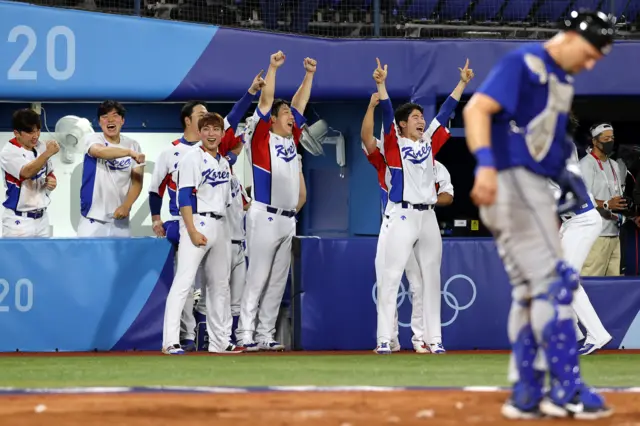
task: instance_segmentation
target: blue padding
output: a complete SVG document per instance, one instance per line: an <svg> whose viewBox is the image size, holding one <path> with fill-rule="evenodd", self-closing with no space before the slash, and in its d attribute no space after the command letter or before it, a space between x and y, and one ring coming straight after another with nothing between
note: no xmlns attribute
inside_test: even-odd
<svg viewBox="0 0 640 426"><path fill-rule="evenodd" d="M503 10L502 15L504 21L515 22L520 22L525 21L533 6L536 0L520 0L516 1L509 1Z"/></svg>
<svg viewBox="0 0 640 426"><path fill-rule="evenodd" d="M356 238L300 238L301 254L296 261L296 311L293 316L299 319L300 346L307 350L370 350L376 346L376 306L374 300L376 276L374 266L377 238ZM444 238L440 285L446 296L442 300L443 344L448 350L491 349L511 349L506 331L512 289L492 239ZM612 334L613 340L606 348L640 348L640 278L584 278L582 284L605 327ZM408 297L408 283L404 277L398 298L401 346L411 347L411 332L410 328L411 304Z"/></svg>
<svg viewBox="0 0 640 426"><path fill-rule="evenodd" d="M501 8L505 2L505 0L480 0L476 5L473 10L471 14L471 19L478 21L487 21L496 20ZM515 2L516 4L521 3L519 2Z"/></svg>
<svg viewBox="0 0 640 426"><path fill-rule="evenodd" d="M172 247L165 239L149 238L127 239L66 239L36 240L0 239L0 249L4 255L0 257L0 294L6 287L8 291L0 302L2 325L0 329L0 351L55 351L79 351L121 349L157 349L161 348L164 303L173 275Z"/></svg>
<svg viewBox="0 0 640 426"><path fill-rule="evenodd" d="M540 7L537 11L536 16L536 20L544 22L556 22L562 17L569 6L571 0L554 0L552 1L545 1Z"/></svg>

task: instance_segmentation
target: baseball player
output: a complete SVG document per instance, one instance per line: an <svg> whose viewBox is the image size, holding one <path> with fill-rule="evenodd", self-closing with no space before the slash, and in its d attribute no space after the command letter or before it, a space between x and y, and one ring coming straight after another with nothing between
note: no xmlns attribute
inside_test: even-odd
<svg viewBox="0 0 640 426"><path fill-rule="evenodd" d="M596 202L591 193L589 193L589 201L576 209L561 216L560 238L564 257L568 264L577 271L580 271L593 245L600 235L602 228L602 219L596 208ZM577 325L577 321L583 324L587 332L586 340L578 352L581 355L587 355L606 345L612 338L602 324L584 289L580 283L574 294L573 308L576 316L576 324L577 342L586 339ZM574 144L570 160L573 164L578 164L578 153ZM555 192L555 198L559 199L561 195L561 188L551 180L552 187Z"/></svg>
<svg viewBox="0 0 640 426"><path fill-rule="evenodd" d="M3 204L5 208L2 220L2 236L6 238L27 237L51 237L51 232L48 216L46 210L50 202L49 195L58 185L50 158L59 151L59 145L54 141L43 142L39 141L41 125L40 116L34 111L30 109L22 109L14 112L12 119L13 132L15 137L5 144L0 153L0 165L6 186L6 198Z"/></svg>
<svg viewBox="0 0 640 426"><path fill-rule="evenodd" d="M385 211L388 201L388 192L391 174L380 151L381 142L373 136L374 120L373 112L379 103L379 93L374 93L371 97L370 103L362 123L361 136L364 151L369 161L376 170L381 193L381 211L383 220L378 241L378 247L383 246L387 228L385 222L387 218ZM415 256L412 252L405 268L412 298L412 309L411 326L413 334L412 339L414 350L418 353L430 353L430 349L424 342L425 321L436 321L430 327L435 331L440 330L440 313L423 318L422 300L423 294L421 274ZM450 177L448 172L441 163L436 161L436 189L438 193L437 207L451 204L453 200L453 187L450 182ZM398 352L401 348L398 339L398 321L396 308L394 332L389 347L391 352ZM454 97L452 102L447 100L438 115L442 118L450 116L458 102ZM443 348L434 347L434 352L438 350L443 350ZM439 293L434 297L440 297Z"/></svg>
<svg viewBox="0 0 640 426"><path fill-rule="evenodd" d="M305 122L303 115L310 96L314 74L316 70L316 61L310 58L304 58L305 78L293 98L290 107L284 100L274 100L276 73L285 60L285 54L280 51L271 55L269 69L265 78L266 84L262 91L258 106L253 116L247 119L244 139L248 147L246 152L252 165L253 179L253 201L247 213L246 227L249 262L246 285L243 293L239 323L236 334L240 344L249 351L266 350L284 350L284 346L275 340L275 327L286 284L291 257L291 246L296 227L295 216L303 201L301 195L303 177L297 157L297 149L301 134L301 127Z"/></svg>
<svg viewBox="0 0 640 426"><path fill-rule="evenodd" d="M562 259L557 214L588 202L589 196L577 166L567 162L573 148L566 136L566 128L573 97L573 75L584 69L591 69L611 48L613 41L613 25L604 13L572 12L563 31L544 43L528 44L509 53L497 64L464 109L465 130L468 147L477 159L477 168L471 198L480 209L480 217L494 235L498 250L511 281L513 301L508 321L508 332L512 347L509 378L513 384L512 396L502 407L502 414L509 419L532 419L542 415L591 419L609 416L612 412L598 393L585 385L581 378L571 302L579 283L578 273ZM549 177L559 184L562 192L559 210L548 184ZM544 395L543 388L547 372L550 378L548 394Z"/></svg>
<svg viewBox="0 0 640 426"><path fill-rule="evenodd" d="M198 122L207 112L207 103L200 101L190 101L185 104L181 111L181 122L184 133L182 137L172 142L170 146L161 153L155 165L149 191L149 204L152 217L154 233L159 237L166 237L178 249L180 218L176 197L176 183L179 160L184 157L187 151L199 144ZM254 79L249 89L235 105L225 119L225 134L218 150L227 157L230 165L234 164L242 148L242 143L234 136L239 123L250 106L255 96L264 84L261 71ZM184 350L191 351L196 350L195 339L196 320L193 313L194 301L193 294L190 293L185 304L181 324L181 344ZM169 209L172 219L163 223L160 214L162 207L162 198L168 187L169 197ZM195 287L201 288L202 265L197 274Z"/></svg>
<svg viewBox="0 0 640 426"><path fill-rule="evenodd" d="M231 186L231 205L228 209L228 220L230 229L231 239L230 288L230 306L229 317L227 320L228 333L230 341L237 341L234 335L237 328L240 312L240 306L246 280L246 274L247 266L245 260L245 229L244 225L245 213L248 209L251 201L236 175L232 173L230 182Z"/></svg>
<svg viewBox="0 0 640 426"><path fill-rule="evenodd" d="M102 103L98 109L98 118L103 134L94 133L87 135L84 139L86 150L84 158L80 197L81 205L81 217L78 227L78 237L130 237L129 218L130 210L142 190L145 156L141 152L138 142L120 133L125 121L126 109L118 102L109 100Z"/></svg>
<svg viewBox="0 0 640 426"><path fill-rule="evenodd" d="M229 283L231 248L231 242L227 220L227 208L231 203L230 177L231 171L228 161L217 151L225 132L225 121L219 114L207 113L199 121L199 130L201 137L202 146L188 151L178 164L178 204L180 208L180 236L176 274L166 301L163 337L163 353L173 355L180 355L185 353L180 344L180 317L189 293L193 292L193 283L200 263L204 263L205 276L207 333L209 338L208 351L214 353L235 354L244 351L229 341L227 330L227 313L229 309Z"/></svg>
<svg viewBox="0 0 640 426"><path fill-rule="evenodd" d="M447 121L468 82L474 76L467 59L464 69L460 69L461 80L448 101L452 107L443 106L437 117L427 127L420 106L412 103L402 105L394 112L385 87L387 65L383 69L378 58L378 66L373 75L376 82L383 112L383 141L379 147L390 173L388 202L385 211L387 217L384 224L386 236L377 248L376 263L378 310L377 345L375 352L379 354L391 354L391 342L394 337L394 320L397 313L396 300L402 274L413 251L418 264L423 287L423 304L429 321L430 353L445 353L441 342L440 323L440 268L442 251L441 236L434 210L437 199L435 184L435 162L433 157L449 138L449 132L443 124ZM368 147L367 152L371 151L373 147Z"/></svg>

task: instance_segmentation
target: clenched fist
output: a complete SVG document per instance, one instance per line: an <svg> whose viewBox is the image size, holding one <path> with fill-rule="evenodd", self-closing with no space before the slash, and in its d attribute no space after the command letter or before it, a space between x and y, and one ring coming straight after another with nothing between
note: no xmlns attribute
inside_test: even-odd
<svg viewBox="0 0 640 426"><path fill-rule="evenodd" d="M305 70L309 73L315 73L316 69L317 61L311 58L305 58L303 62L303 63Z"/></svg>
<svg viewBox="0 0 640 426"><path fill-rule="evenodd" d="M53 140L50 140L46 142L46 152L51 155L53 155L59 152L60 148L57 142Z"/></svg>
<svg viewBox="0 0 640 426"><path fill-rule="evenodd" d="M279 51L271 55L270 60L270 65L276 68L279 68L285 61L286 56L285 55L282 51Z"/></svg>

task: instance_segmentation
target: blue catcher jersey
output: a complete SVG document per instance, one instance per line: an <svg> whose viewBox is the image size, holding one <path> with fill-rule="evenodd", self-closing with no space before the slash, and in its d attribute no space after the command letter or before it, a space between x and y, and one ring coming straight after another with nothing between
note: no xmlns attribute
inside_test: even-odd
<svg viewBox="0 0 640 426"><path fill-rule="evenodd" d="M522 47L506 55L493 69L478 91L492 98L500 104L503 109L492 118L492 141L493 153L497 169L502 170L522 166L537 174L551 178L558 177L571 153L571 148L566 142L566 132L573 96L573 77L567 74L552 58L540 43L536 43Z"/></svg>

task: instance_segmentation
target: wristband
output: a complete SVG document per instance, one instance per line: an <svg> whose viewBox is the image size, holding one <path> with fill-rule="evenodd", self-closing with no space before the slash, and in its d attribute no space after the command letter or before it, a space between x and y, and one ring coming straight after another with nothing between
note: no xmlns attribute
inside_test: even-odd
<svg viewBox="0 0 640 426"><path fill-rule="evenodd" d="M490 147L483 147L474 152L474 156L475 155L478 167L488 167L495 168L495 165L493 156L492 151Z"/></svg>

